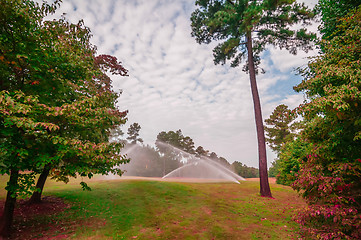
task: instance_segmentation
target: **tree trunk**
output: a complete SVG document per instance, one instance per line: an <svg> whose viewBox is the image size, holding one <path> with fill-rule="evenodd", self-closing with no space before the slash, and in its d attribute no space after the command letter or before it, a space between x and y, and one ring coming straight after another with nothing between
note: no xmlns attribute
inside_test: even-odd
<svg viewBox="0 0 361 240"><path fill-rule="evenodd" d="M246 37L247 35L247 39L248 63L249 73L250 79L251 89L254 106L255 119L256 125L258 145L259 161L260 190L261 196L266 197L272 197L271 191L269 185L268 179L267 164L266 146L265 142L264 127L262 117L261 106L257 87L255 67L254 63L252 45L252 40L251 31L248 31Z"/></svg>
<svg viewBox="0 0 361 240"><path fill-rule="evenodd" d="M0 240L2 236L3 238L9 237L13 218L14 210L16 202L16 196L11 196L15 194L17 194L13 192L14 186L17 186L18 179L19 175L19 171L17 170L12 169L10 173L10 178L8 184L11 188L11 189L7 191L7 195L3 212L0 222Z"/></svg>
<svg viewBox="0 0 361 240"><path fill-rule="evenodd" d="M42 192L47 178L49 174L51 166L50 164L47 164L44 168L41 174L38 179L36 186L37 189L40 189L40 191L34 191L31 197L28 202L30 204L40 203L41 201Z"/></svg>

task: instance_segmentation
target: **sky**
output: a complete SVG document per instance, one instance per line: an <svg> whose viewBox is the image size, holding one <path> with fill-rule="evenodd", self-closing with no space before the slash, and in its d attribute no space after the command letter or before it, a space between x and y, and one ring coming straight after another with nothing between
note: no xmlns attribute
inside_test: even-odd
<svg viewBox="0 0 361 240"><path fill-rule="evenodd" d="M174 131L181 129L184 136L189 136L195 141L195 147L200 146L225 158L231 163L237 161L252 167L258 167L258 154L253 105L250 88L249 77L241 68L231 68L229 64L217 65L213 63L212 50L216 44L200 45L191 37L190 16L195 9L194 0L64 0L53 19L65 13L65 18L74 23L83 19L86 26L90 28L93 36L91 42L98 47L98 54L109 54L118 58L129 72L129 77L112 76L115 91L122 91L118 104L119 110L129 110L127 124L122 127L126 137L127 128L136 121L141 126L140 135L145 144L154 145L158 133L165 131ZM257 76L258 86L264 119L268 118L276 106L283 103L294 109L304 100L303 94L295 92L291 89L303 79L295 74L294 68L307 66L308 56L316 55L316 50L306 53L300 52L295 56L283 50L278 50L270 47L262 55L261 65L267 73ZM268 167L276 155L268 148ZM307 0L306 4L314 6L316 0ZM318 28L314 25L308 27L314 31Z"/></svg>

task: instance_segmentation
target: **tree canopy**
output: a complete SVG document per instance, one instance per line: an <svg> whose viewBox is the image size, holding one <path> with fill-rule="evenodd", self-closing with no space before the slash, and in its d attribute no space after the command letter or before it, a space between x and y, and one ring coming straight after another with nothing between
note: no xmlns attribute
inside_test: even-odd
<svg viewBox="0 0 361 240"><path fill-rule="evenodd" d="M266 124L265 129L267 135L266 140L269 145L271 149L278 153L282 145L289 140L293 140L293 133L292 135L293 130L292 123L296 119L297 115L293 114L287 105L282 104L277 106L272 113L268 119L264 119Z"/></svg>
<svg viewBox="0 0 361 240"><path fill-rule="evenodd" d="M80 175L90 177L96 173L104 174L111 172L121 174L121 171L113 167L129 161L119 154L123 146L122 142L109 142L112 130L125 123L127 111L120 111L116 105L119 94L111 89L111 80L107 73L127 76L127 71L115 57L107 55L96 55L96 47L90 43L91 32L81 21L75 24L70 23L63 18L49 21L43 20L46 16L54 12L59 5L59 1L50 4L18 0L1 1L0 16L0 91L0 174L10 174L10 179L6 188L8 192L0 229L2 237L8 235L14 206L17 197L23 194L27 195L36 190L34 185L35 175L45 170L58 180L67 181L68 177Z"/></svg>
<svg viewBox="0 0 361 240"><path fill-rule="evenodd" d="M337 26L339 25L341 19L348 14L350 10L355 9L361 4L361 2L357 0L319 0L317 5L317 9L321 16L321 24L319 28L323 39L329 39L337 35L339 30Z"/></svg>
<svg viewBox="0 0 361 240"><path fill-rule="evenodd" d="M194 143L192 139L188 136L184 136L180 129L176 131L169 131L167 132L163 131L158 134L155 144L157 149L163 156L163 176L182 165L183 152L190 154L194 154Z"/></svg>
<svg viewBox="0 0 361 240"><path fill-rule="evenodd" d="M157 136L156 145L160 152L170 152L168 151L175 152L170 148L161 143L169 144L173 147L190 154L195 154L194 143L193 139L188 136L184 136L181 130L180 129L176 131L172 131L164 132L166 131L160 132Z"/></svg>
<svg viewBox="0 0 361 240"><path fill-rule="evenodd" d="M247 60L248 51L246 45L248 34L248 38L252 37L252 50L254 62L257 66L260 62L260 53L265 50L267 45L272 45L289 50L292 54L296 54L299 48L305 51L310 50L309 41L316 36L312 33L307 33L307 28L302 28L294 31L291 26L298 23L309 24L314 13L303 4L298 3L294 0L290 1L276 1L272 0L260 1L252 1L246 0L236 1L232 0L224 1L198 0L195 4L199 7L194 11L191 18L192 24L192 36L195 37L198 43L209 43L213 40L219 42L213 51L214 60L215 64L224 64L228 61L231 61L231 67L239 66L242 61ZM247 62L244 68L245 70L249 68ZM249 35L253 31L254 36Z"/></svg>
<svg viewBox="0 0 361 240"><path fill-rule="evenodd" d="M303 163L293 187L300 191L307 200L309 204L308 210L300 214L299 220L305 232L311 235L317 235L325 239L361 239L360 216L361 210L360 206L361 198L361 121L360 117L361 105L361 66L360 62L361 56L361 8L359 7L356 11L351 9L349 14L340 20L336 28L337 34L330 39L326 39L320 42L323 52L318 56L312 59L303 73L304 80L294 89L305 92L308 100L297 109L305 121L305 128L301 134L303 141L307 141L313 146Z"/></svg>
<svg viewBox="0 0 361 240"><path fill-rule="evenodd" d="M236 161L231 164L231 165L235 173L245 178L255 178L259 177L259 173L257 168L252 167L248 167L247 165L241 163L241 162Z"/></svg>
<svg viewBox="0 0 361 240"><path fill-rule="evenodd" d="M132 144L136 144L138 142L142 143L143 141L143 139L139 137L139 132L141 128L141 126L137 123L133 123L128 129L127 135L128 133L127 141L128 139L131 143Z"/></svg>

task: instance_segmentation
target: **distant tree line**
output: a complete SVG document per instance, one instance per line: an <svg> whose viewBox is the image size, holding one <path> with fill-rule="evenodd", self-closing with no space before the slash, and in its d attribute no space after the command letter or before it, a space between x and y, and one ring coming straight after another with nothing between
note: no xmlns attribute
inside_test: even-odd
<svg viewBox="0 0 361 240"><path fill-rule="evenodd" d="M176 169L200 157L205 157L219 163L243 177L249 178L254 177L258 177L258 169L252 167L248 167L239 162L235 162L231 164L223 157L218 156L217 153L206 150L201 146L196 147L192 138L188 136L184 136L181 130L164 132L158 133L154 148L148 145L136 144L137 142L142 143L139 132L141 128L138 123L134 123L129 127L127 140L129 141L124 150L126 154L130 159L130 163L122 167L126 171L123 175L128 176L162 177Z"/></svg>
<svg viewBox="0 0 361 240"><path fill-rule="evenodd" d="M231 166L232 166L232 170L239 175L245 178L258 178L259 176L259 172L258 168L253 167L249 167L246 165L241 163L241 162L236 161L234 162L233 162Z"/></svg>

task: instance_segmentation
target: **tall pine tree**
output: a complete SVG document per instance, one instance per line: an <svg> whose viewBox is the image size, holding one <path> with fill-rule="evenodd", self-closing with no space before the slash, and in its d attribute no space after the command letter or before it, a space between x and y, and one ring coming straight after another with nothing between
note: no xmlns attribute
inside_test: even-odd
<svg viewBox="0 0 361 240"><path fill-rule="evenodd" d="M295 55L299 48L306 51L311 48L309 42L316 36L313 34L308 34L306 29L293 30L289 27L299 23L308 24L310 20L314 15L305 5L296 3L295 0L266 0L262 1L252 0L197 0L195 4L199 7L193 12L191 17L192 35L198 43L209 43L213 40L220 42L213 50L214 60L215 64L225 64L226 61L231 61L231 67L237 67L244 59L246 63L243 69L249 73L251 89L253 100L258 142L260 182L260 192L261 196L272 197L268 181L266 149L261 107L256 80L256 75L258 72L258 66L260 62L260 53L265 49L267 45L271 45L286 49L291 53Z"/></svg>
<svg viewBox="0 0 361 240"><path fill-rule="evenodd" d="M133 123L128 129L128 133L127 131L128 136L127 138L130 142L132 144L136 144L138 142L142 143L143 141L143 139L139 137L139 132L141 128L141 126L137 123Z"/></svg>

